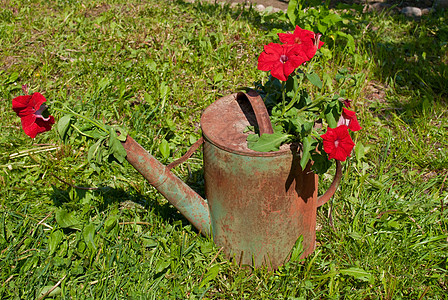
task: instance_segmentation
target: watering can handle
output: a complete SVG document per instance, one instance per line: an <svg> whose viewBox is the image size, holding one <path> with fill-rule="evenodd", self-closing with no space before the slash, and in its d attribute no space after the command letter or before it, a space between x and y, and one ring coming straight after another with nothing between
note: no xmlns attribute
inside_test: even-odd
<svg viewBox="0 0 448 300"><path fill-rule="evenodd" d="M336 159L336 173L332 183L328 190L321 196L320 195L317 199L317 207L319 207L323 205L333 196L337 189L341 180L342 176L342 166L340 161Z"/></svg>
<svg viewBox="0 0 448 300"><path fill-rule="evenodd" d="M273 130L269 115L263 100L257 92L253 90L250 90L246 92L241 92L237 93L237 98L244 96L248 99L254 111L259 129L260 135L267 133L268 134L272 134Z"/></svg>

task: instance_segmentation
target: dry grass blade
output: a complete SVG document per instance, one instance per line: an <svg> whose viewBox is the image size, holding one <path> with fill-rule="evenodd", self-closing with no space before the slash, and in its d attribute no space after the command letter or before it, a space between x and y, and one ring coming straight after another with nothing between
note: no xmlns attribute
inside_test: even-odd
<svg viewBox="0 0 448 300"><path fill-rule="evenodd" d="M41 300L45 298L61 284L64 279L65 279L67 275L64 275L56 284L45 293L38 298L38 300Z"/></svg>

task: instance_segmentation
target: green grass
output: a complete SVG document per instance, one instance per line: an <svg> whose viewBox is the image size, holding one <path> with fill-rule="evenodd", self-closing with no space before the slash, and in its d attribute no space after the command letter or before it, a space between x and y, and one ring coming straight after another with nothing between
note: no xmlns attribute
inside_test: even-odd
<svg viewBox="0 0 448 300"><path fill-rule="evenodd" d="M114 162L95 166L86 162L89 140L75 136L64 146L53 129L32 141L22 132L20 122L11 108L11 99L22 94L21 86L26 84L31 92L42 92L50 103L60 101L77 111L106 123L122 125L140 143L165 164L182 155L201 135L199 124L201 111L216 99L262 79L267 74L256 70L257 57L265 43L274 41L274 31L291 29L280 15L261 15L253 10L203 3L190 4L179 1L40 1L7 1L0 2L0 127L0 299L39 299L44 291L57 285L54 297L80 299L121 298L179 299L445 299L448 292L447 264L448 260L448 45L447 14L442 12L414 21L398 15L345 14L345 26L338 29L354 36L356 48L352 51L340 40L322 37L329 50L320 59L320 74L333 74L343 66L363 79L348 90L363 129L354 136L357 144L365 147L345 163L343 181L332 202L318 209L317 249L305 262L291 261L276 271L243 269L226 259L212 241L198 234L192 226L126 162L122 166ZM197 152L188 162L174 169L175 173L198 190L203 189L201 153ZM320 193L329 185L331 174L320 177ZM169 154L160 146L163 140L167 141ZM56 120L63 115L53 110ZM74 186L94 188L86 190Z"/></svg>

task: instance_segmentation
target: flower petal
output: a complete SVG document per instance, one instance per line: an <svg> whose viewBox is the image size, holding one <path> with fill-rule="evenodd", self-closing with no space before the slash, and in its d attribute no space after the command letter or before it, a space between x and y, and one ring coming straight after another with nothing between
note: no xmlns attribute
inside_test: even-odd
<svg viewBox="0 0 448 300"><path fill-rule="evenodd" d="M264 71L271 71L271 75L279 80L286 81L289 75L306 60L305 56L298 45L294 44L279 44L271 43L263 47L264 51L260 55L258 59L258 69Z"/></svg>
<svg viewBox="0 0 448 300"><path fill-rule="evenodd" d="M261 53L258 59L258 69L264 71L269 71L275 64L280 63L279 60L283 50L280 44L271 43L269 44L264 46L264 52Z"/></svg>
<svg viewBox="0 0 448 300"><path fill-rule="evenodd" d="M282 43L289 44L295 44L299 46L301 51L305 54L304 56L307 61L311 60L314 56L316 52L324 43L320 41L321 34L315 34L314 32L300 28L301 27L297 26L296 27L293 33L278 33L279 38Z"/></svg>
<svg viewBox="0 0 448 300"><path fill-rule="evenodd" d="M16 112L17 116L21 117L26 116L34 113L32 106L28 105L32 97L31 95L27 95L25 96L19 96L13 99L12 102L12 107L15 112Z"/></svg>
<svg viewBox="0 0 448 300"><path fill-rule="evenodd" d="M336 159L341 161L345 161L347 157L351 156L351 152L354 146L354 142L351 138L346 125L342 125L335 128L329 128L325 134L321 136L323 140L324 151L329 155L329 159Z"/></svg>
<svg viewBox="0 0 448 300"><path fill-rule="evenodd" d="M350 130L353 131L358 131L362 128L359 123L356 117L356 113L345 108L343 108L343 112L342 112L340 120L338 121L338 125L341 121L341 119L344 119L343 123L340 123L346 125L347 125Z"/></svg>
<svg viewBox="0 0 448 300"><path fill-rule="evenodd" d="M28 124L24 124L22 118L22 127L25 133L26 134L32 138L35 138L37 134L51 130L52 125L55 123L54 117L50 116L47 121L42 120L44 119L39 118L35 118L35 122L30 123Z"/></svg>
<svg viewBox="0 0 448 300"><path fill-rule="evenodd" d="M264 52L262 52L259 57L258 60L258 69L262 71L268 71L278 62L278 58L270 54L268 54Z"/></svg>
<svg viewBox="0 0 448 300"><path fill-rule="evenodd" d="M273 66L273 68L271 68L271 75L276 78L282 81L287 81L287 76L284 69L284 65L280 63L276 66ZM288 75L290 74L289 72Z"/></svg>
<svg viewBox="0 0 448 300"><path fill-rule="evenodd" d="M53 116L48 116L46 119L41 113L47 108L42 104L47 101L44 96L39 93L34 93L33 95L19 96L13 99L12 102L13 109L16 113L21 119L22 128L27 135L33 138L39 133L44 132L50 130L55 121Z"/></svg>
<svg viewBox="0 0 448 300"><path fill-rule="evenodd" d="M356 117L356 115L353 119L352 118L348 127L351 131L358 131L362 129L362 128L359 123Z"/></svg>
<svg viewBox="0 0 448 300"><path fill-rule="evenodd" d="M38 110L41 106L41 105L47 101L45 97L41 94L37 92L35 93L33 93L31 100L31 104L35 110Z"/></svg>

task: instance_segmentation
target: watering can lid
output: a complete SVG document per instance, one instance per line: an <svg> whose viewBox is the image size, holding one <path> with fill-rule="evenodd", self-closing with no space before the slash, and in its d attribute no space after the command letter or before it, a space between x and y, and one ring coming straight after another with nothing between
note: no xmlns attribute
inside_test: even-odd
<svg viewBox="0 0 448 300"><path fill-rule="evenodd" d="M248 148L246 139L250 132L247 132L247 126L258 126L261 133L273 133L272 127L267 110L260 96L252 90L246 93L237 93L223 97L217 100L204 110L201 119L201 127L205 140L224 150L245 155L258 156L274 156L282 154L286 151L290 151L290 147L287 145L276 152L258 152Z"/></svg>

